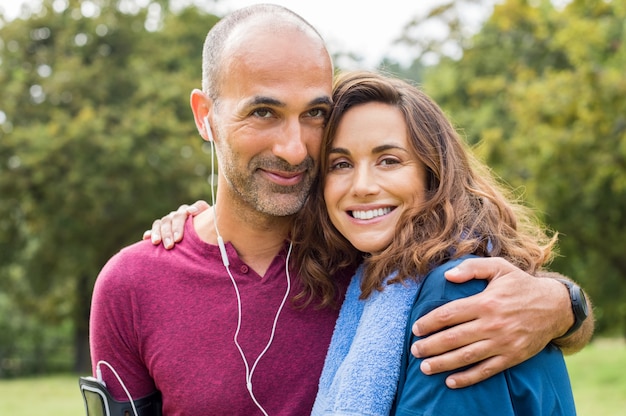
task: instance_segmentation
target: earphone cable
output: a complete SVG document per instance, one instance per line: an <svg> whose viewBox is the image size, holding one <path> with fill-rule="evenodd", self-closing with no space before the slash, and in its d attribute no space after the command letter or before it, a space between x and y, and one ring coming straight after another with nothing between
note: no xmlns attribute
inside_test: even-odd
<svg viewBox="0 0 626 416"><path fill-rule="evenodd" d="M99 360L96 365L96 370L97 380L104 385L105 385L100 367L101 363L108 367L115 377L129 399L134 415L138 416L138 413L134 403L133 399L118 373L111 364L104 360Z"/></svg>
<svg viewBox="0 0 626 416"><path fill-rule="evenodd" d="M269 415L258 401L253 391L252 384L252 378L255 370L261 359L269 349L274 339L279 317L289 296L291 287L291 280L289 270L289 262L293 244L294 243L290 242L287 255L285 268L286 274L287 285L285 294L278 309L273 322L270 337L265 347L254 362L251 369L243 350L238 341L238 337L241 329L242 317L242 305L241 296L236 282L229 268L229 261L223 239L219 232L217 224L216 201L214 188L214 144L212 140L210 143L211 149L211 191L213 215L214 224L217 237L218 246L221 254L222 260L230 279L236 294L238 316L237 321L237 325L233 340L244 363L246 374L246 387L253 401L265 416Z"/></svg>

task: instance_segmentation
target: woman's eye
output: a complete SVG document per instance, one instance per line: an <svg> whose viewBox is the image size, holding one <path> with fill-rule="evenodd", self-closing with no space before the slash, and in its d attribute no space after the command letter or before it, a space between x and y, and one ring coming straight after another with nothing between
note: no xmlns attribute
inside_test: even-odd
<svg viewBox="0 0 626 416"><path fill-rule="evenodd" d="M344 161L339 161L341 162L332 163L330 166L330 170L346 169L351 167L351 166L348 162Z"/></svg>
<svg viewBox="0 0 626 416"><path fill-rule="evenodd" d="M400 162L399 160L395 158L388 157L381 160L380 164L384 166L391 165L399 164Z"/></svg>

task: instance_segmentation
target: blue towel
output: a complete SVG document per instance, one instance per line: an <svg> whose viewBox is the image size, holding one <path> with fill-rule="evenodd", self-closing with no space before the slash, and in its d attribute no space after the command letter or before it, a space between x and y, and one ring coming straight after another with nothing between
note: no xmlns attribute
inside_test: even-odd
<svg viewBox="0 0 626 416"><path fill-rule="evenodd" d="M417 292L418 284L412 281L401 284L387 285L382 292L375 291L367 300L359 300L362 266L354 276L348 288L335 328L320 380L318 393L311 415L388 415L394 401L400 370L401 359L408 317Z"/></svg>

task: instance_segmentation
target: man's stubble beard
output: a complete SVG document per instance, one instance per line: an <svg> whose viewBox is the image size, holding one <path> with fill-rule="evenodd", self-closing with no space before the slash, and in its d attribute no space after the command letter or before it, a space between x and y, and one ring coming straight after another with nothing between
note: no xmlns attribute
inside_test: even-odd
<svg viewBox="0 0 626 416"><path fill-rule="evenodd" d="M316 169L315 162L309 157L298 166L292 166L280 159L266 156L256 156L248 164L244 170L239 169L232 163L226 163L222 173L232 193L247 205L251 207L258 212L270 216L282 217L294 215L302 208L308 196L315 178ZM271 183L260 174L259 169L271 169L283 171L300 171L305 168L304 176L298 184L291 186L283 186ZM230 161L237 160L237 155L228 150L229 154L226 158ZM222 156L222 161L226 162Z"/></svg>

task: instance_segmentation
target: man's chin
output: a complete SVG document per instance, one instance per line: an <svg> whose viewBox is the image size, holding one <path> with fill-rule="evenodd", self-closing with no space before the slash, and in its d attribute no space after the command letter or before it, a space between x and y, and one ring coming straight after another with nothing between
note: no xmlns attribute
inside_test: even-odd
<svg viewBox="0 0 626 416"><path fill-rule="evenodd" d="M288 217L297 214L302 208L306 199L307 198L289 196L282 194L275 194L268 198L264 198L267 199L257 206L258 211L268 215L279 217Z"/></svg>

